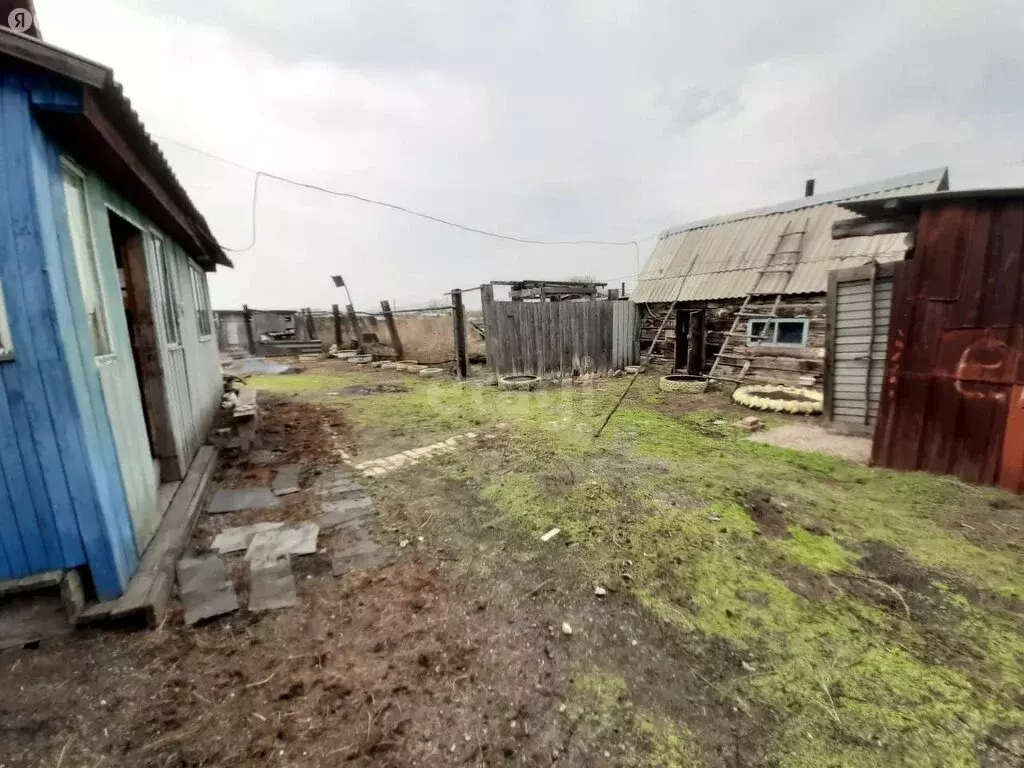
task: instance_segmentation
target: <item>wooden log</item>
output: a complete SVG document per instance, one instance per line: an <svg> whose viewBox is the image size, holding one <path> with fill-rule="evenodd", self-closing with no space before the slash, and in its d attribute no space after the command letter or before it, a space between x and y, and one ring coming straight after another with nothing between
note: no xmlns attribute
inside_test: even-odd
<svg viewBox="0 0 1024 768"><path fill-rule="evenodd" d="M332 304L332 312L335 344L337 348L341 349L343 340L342 335L342 326L340 309L338 304Z"/></svg>
<svg viewBox="0 0 1024 768"><path fill-rule="evenodd" d="M391 345L397 360L404 360L404 351L402 343L400 339L397 326L389 301L383 299L380 304L390 336L391 341Z"/></svg>
<svg viewBox="0 0 1024 768"><path fill-rule="evenodd" d="M468 374L468 360L466 338L466 329L464 308L461 289L452 289L452 311L454 342L457 372L460 378L465 378Z"/></svg>
<svg viewBox="0 0 1024 768"><path fill-rule="evenodd" d="M832 229L832 239L842 239L854 237L863 237L887 234L895 234L915 231L918 217L902 215L880 219L869 219L860 217L840 220L833 222Z"/></svg>

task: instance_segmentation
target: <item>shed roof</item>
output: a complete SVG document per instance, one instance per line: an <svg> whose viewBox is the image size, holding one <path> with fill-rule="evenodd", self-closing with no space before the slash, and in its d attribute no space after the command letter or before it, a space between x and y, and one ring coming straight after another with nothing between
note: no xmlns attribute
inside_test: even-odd
<svg viewBox="0 0 1024 768"><path fill-rule="evenodd" d="M948 190L917 194L904 195L866 200L853 200L842 203L842 207L868 218L886 217L892 215L916 213L924 206L947 203L985 200L1008 201L1024 201L1024 188L983 188L966 190Z"/></svg>
<svg viewBox="0 0 1024 768"><path fill-rule="evenodd" d="M79 84L86 92L82 112L53 110L41 116L40 122L63 143L79 153L84 161L94 161L99 171L110 170L112 178L106 179L168 231L181 246L201 263L233 266L209 229L209 225L186 193L157 144L148 133L110 68L32 37L0 27L0 59L13 60L48 72Z"/></svg>
<svg viewBox="0 0 1024 768"><path fill-rule="evenodd" d="M738 298L754 292L764 294L797 294L826 292L828 272L833 269L859 265L874 259L881 262L900 260L905 252L905 237L901 234L832 240L831 229L834 220L850 217L840 204L855 199L883 198L942 190L948 186L947 168L937 168L782 203L777 205L700 221L663 232L642 272L632 298L637 304ZM776 251L801 250L795 271L760 273Z"/></svg>

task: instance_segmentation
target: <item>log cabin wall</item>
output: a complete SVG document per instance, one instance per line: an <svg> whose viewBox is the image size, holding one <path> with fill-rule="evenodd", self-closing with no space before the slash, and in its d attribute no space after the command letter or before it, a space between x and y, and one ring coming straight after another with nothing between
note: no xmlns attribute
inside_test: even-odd
<svg viewBox="0 0 1024 768"><path fill-rule="evenodd" d="M793 386L811 386L820 390L823 383L826 346L827 305L825 294L808 294L784 297L776 313L779 320L806 320L806 344L798 345L761 343L751 344L732 343L730 352L751 359L751 365L744 379L744 383L777 383ZM702 309L706 312L705 373L709 372L716 355L725 340L743 300L730 301L694 302L677 305L675 312L687 314L692 311ZM676 360L685 360L687 339L676 339L674 318L670 318L654 350L653 364L674 369ZM667 303L642 306L641 350L645 356L672 305ZM775 298L764 296L764 300L748 305L747 311L770 313ZM736 375L739 369L723 363L719 369L726 378ZM745 332L749 321L744 321L736 332ZM677 358L677 342L681 347ZM810 384L809 376L815 380Z"/></svg>

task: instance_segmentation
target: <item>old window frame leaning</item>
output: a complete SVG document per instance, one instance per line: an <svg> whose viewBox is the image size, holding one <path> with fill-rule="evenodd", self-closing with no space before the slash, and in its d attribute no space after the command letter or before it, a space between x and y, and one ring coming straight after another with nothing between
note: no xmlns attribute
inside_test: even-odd
<svg viewBox="0 0 1024 768"><path fill-rule="evenodd" d="M79 289L81 293L94 354L94 358L108 358L114 355L110 324L107 309L108 303L103 288L102 276L88 201L88 193L85 173L67 158L61 158L61 164L65 211L78 277ZM74 211L67 190L72 184L81 195L80 210ZM74 214L80 215L82 232L76 232L72 220Z"/></svg>
<svg viewBox="0 0 1024 768"><path fill-rule="evenodd" d="M197 333L201 342L211 339L213 335L213 322L207 282L204 271L195 264L190 262L190 272L193 297L196 315Z"/></svg>
<svg viewBox="0 0 1024 768"><path fill-rule="evenodd" d="M13 341L11 334L5 305L4 286L2 281L0 281L0 362L12 361L15 357Z"/></svg>
<svg viewBox="0 0 1024 768"><path fill-rule="evenodd" d="M747 346L756 346L799 348L807 346L809 335L809 318L787 318L755 317L749 319L747 325ZM779 342L779 324L800 324L802 327L801 342ZM758 331L754 330L756 325L763 325L771 332ZM756 338L760 336L766 336L769 338Z"/></svg>

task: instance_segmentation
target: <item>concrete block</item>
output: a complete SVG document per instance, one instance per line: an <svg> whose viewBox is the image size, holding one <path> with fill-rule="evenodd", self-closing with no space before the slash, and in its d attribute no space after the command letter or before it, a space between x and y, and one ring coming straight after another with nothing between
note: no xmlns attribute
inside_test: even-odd
<svg viewBox="0 0 1024 768"><path fill-rule="evenodd" d="M373 506L370 497L364 497L353 499L341 499L321 504L322 513L317 521L322 530L328 530L347 523L353 520L360 520L372 517L373 513Z"/></svg>
<svg viewBox="0 0 1024 768"><path fill-rule="evenodd" d="M230 489L219 489L210 502L207 512L211 514L215 514L260 508L273 508L279 506L279 502L269 487L264 486Z"/></svg>
<svg viewBox="0 0 1024 768"><path fill-rule="evenodd" d="M214 554L201 557L180 559L177 564L177 575L180 596L185 612L185 623L189 625L237 610L238 606L237 597L222 559Z"/></svg>
<svg viewBox="0 0 1024 768"><path fill-rule="evenodd" d="M277 560L285 557L312 554L316 552L319 527L316 523L305 523L294 525L287 525L274 530L257 533L252 539L245 556L247 561L260 563Z"/></svg>
<svg viewBox="0 0 1024 768"><path fill-rule="evenodd" d="M289 464L280 467L271 485L272 492L276 496L282 496L300 492L299 478L302 471L302 466L298 464Z"/></svg>
<svg viewBox="0 0 1024 768"><path fill-rule="evenodd" d="M249 610L255 612L293 607L298 601L294 576L291 570L289 558L285 557L276 560L253 562L250 567L250 585Z"/></svg>
<svg viewBox="0 0 1024 768"><path fill-rule="evenodd" d="M211 548L221 554L245 550L249 547L254 536L261 533L278 529L285 525L281 522L262 522L250 525L227 528L223 529L213 540Z"/></svg>

